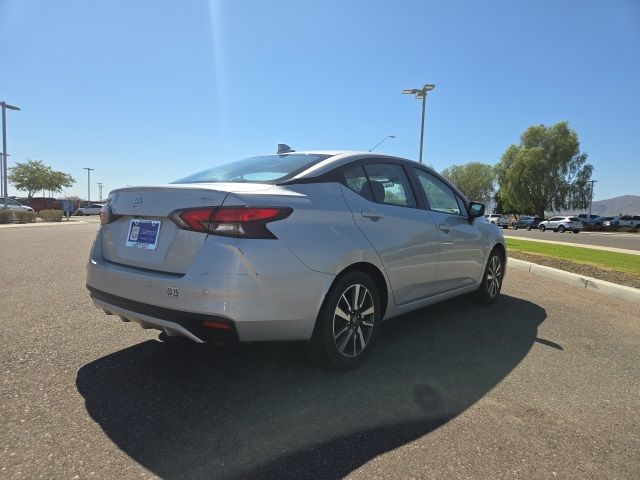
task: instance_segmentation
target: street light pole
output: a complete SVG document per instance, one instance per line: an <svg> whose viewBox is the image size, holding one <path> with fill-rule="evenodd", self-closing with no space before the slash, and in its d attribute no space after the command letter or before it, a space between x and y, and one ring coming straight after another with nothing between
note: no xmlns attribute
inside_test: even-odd
<svg viewBox="0 0 640 480"><path fill-rule="evenodd" d="M589 213L588 222L591 222L592 205L593 197L594 183L599 182L596 180L590 180L589 183L591 183L590 197L589 208Z"/></svg>
<svg viewBox="0 0 640 480"><path fill-rule="evenodd" d="M102 201L102 193L103 183L97 183L99 191L99 197L101 203Z"/></svg>
<svg viewBox="0 0 640 480"><path fill-rule="evenodd" d="M88 191L87 204L88 206L91 202L90 201L90 172L94 170L93 168L85 167L82 168L86 170L87 170L88 178Z"/></svg>
<svg viewBox="0 0 640 480"><path fill-rule="evenodd" d="M6 102L2 101L0 105L2 109L2 135L3 139L2 156L2 172L3 176L2 181L3 199L5 208L8 208L8 192L7 169L7 158L8 154L7 151L6 128L6 109L18 111L21 108L11 105L7 104Z"/></svg>
<svg viewBox="0 0 640 480"><path fill-rule="evenodd" d="M371 152L386 140L389 138L395 139L396 138L395 135L389 135L385 137L373 147L370 150L369 148L369 152Z"/></svg>
<svg viewBox="0 0 640 480"><path fill-rule="evenodd" d="M424 125L426 105L426 101L427 93L435 88L435 84L426 84L420 89L406 89L402 90L402 94L411 94L415 95L415 98L422 100L421 132L420 135L419 162L422 163L423 146L424 132Z"/></svg>
<svg viewBox="0 0 640 480"><path fill-rule="evenodd" d="M405 95L415 95L418 100L422 100L422 119L420 123L420 155L419 160L422 164L422 150L424 139L424 113L426 109L427 103L427 93L437 87L432 83L427 83L421 88L413 88L402 90Z"/></svg>

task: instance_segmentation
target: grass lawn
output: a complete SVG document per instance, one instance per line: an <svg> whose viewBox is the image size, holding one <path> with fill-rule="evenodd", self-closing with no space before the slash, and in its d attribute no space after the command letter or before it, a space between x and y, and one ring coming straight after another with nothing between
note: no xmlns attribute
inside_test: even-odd
<svg viewBox="0 0 640 480"><path fill-rule="evenodd" d="M587 264L606 269L640 275L640 255L627 254L594 249L539 242L509 238L506 239L508 249L532 254L541 255L572 261L578 263Z"/></svg>

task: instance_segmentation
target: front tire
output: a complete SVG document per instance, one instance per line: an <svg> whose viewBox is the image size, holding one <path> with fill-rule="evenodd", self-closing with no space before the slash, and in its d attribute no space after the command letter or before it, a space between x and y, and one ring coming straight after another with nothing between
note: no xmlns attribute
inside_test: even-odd
<svg viewBox="0 0 640 480"><path fill-rule="evenodd" d="M359 271L354 271L346 274L333 285L323 304L317 319L313 335L307 344L307 350L313 360L331 368L341 370L349 370L357 367L362 364L371 349L377 333L382 316L381 302L378 290L374 282L366 273Z"/></svg>
<svg viewBox="0 0 640 480"><path fill-rule="evenodd" d="M477 298L480 303L486 304L490 304L495 302L499 295L501 290L502 282L504 275L504 259L500 252L495 248L491 253L486 266L482 282L477 292Z"/></svg>

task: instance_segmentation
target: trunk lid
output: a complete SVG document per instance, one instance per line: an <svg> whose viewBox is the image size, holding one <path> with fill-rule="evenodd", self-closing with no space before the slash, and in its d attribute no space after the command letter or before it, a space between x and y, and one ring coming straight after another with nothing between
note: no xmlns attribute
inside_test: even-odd
<svg viewBox="0 0 640 480"><path fill-rule="evenodd" d="M170 273L183 274L188 271L208 234L179 229L167 215L178 209L220 206L229 192L255 192L268 190L274 185L260 184L220 183L218 184L178 184L125 188L111 191L108 201L115 215L121 215L116 221L102 226L99 234L102 245L103 258L108 261L132 267ZM155 248L142 248L131 246L130 237L132 222L153 220L157 229Z"/></svg>

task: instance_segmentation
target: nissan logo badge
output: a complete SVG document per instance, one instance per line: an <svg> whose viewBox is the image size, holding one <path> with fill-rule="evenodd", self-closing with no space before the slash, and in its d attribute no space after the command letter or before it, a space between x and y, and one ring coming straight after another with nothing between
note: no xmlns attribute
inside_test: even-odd
<svg viewBox="0 0 640 480"><path fill-rule="evenodd" d="M140 196L136 197L135 197L132 202L132 208L135 210L139 210L142 204L142 197Z"/></svg>

